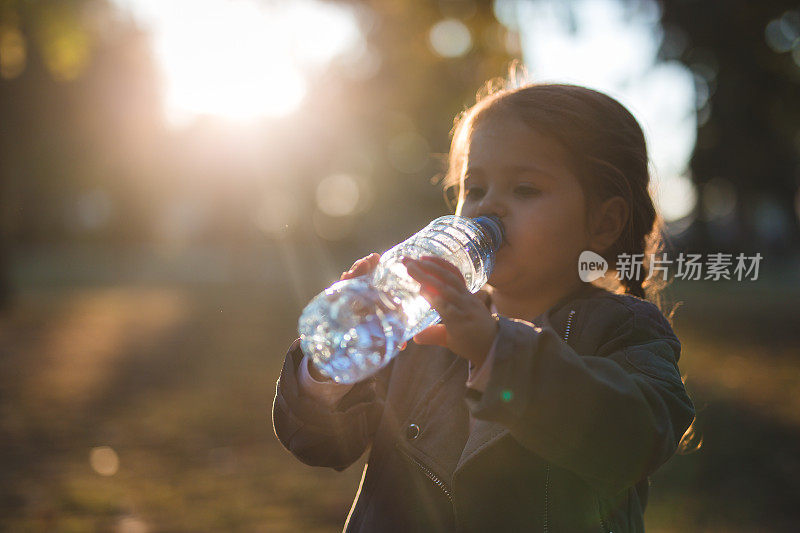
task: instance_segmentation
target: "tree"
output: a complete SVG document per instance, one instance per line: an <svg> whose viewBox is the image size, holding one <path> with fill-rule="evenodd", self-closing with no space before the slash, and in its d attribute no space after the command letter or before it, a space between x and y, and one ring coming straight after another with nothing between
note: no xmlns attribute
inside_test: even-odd
<svg viewBox="0 0 800 533"><path fill-rule="evenodd" d="M678 59L694 71L699 98L697 143L690 164L692 175L698 189L698 216L692 228L693 237L690 244L698 248L709 248L721 243L715 232L720 223L702 210L715 200L709 197L720 183L731 183L736 195L735 209L726 222L733 229L732 242L752 250L768 248L774 253L789 253L800 241L800 229L795 205L800 175L800 18L797 2L782 0L760 2L734 1L661 0L662 22L666 34L659 53L662 59Z"/></svg>

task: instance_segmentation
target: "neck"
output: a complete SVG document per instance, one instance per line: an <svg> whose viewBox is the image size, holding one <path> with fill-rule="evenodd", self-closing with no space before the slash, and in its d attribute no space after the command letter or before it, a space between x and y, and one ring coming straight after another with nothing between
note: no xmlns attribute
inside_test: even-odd
<svg viewBox="0 0 800 533"><path fill-rule="evenodd" d="M516 318L531 321L548 310L565 296L579 289L584 283L580 282L564 287L552 286L540 291L536 295L530 296L521 295L514 293L505 293L493 287L490 289L491 299L497 310L498 314L511 318Z"/></svg>

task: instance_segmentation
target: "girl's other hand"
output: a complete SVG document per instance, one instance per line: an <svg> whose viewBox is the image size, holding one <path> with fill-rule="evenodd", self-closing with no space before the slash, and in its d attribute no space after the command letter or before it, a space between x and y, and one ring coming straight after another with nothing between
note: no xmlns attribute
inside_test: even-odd
<svg viewBox="0 0 800 533"><path fill-rule="evenodd" d="M352 266L349 271L342 273L339 280L345 280L368 274L375 270L379 262L381 256L377 253L372 253L356 261ZM403 343L400 349L401 351L406 348L407 343Z"/></svg>
<svg viewBox="0 0 800 533"><path fill-rule="evenodd" d="M339 280L344 280L349 279L370 273L377 267L381 255L377 253L372 253L354 262L349 271L342 273Z"/></svg>
<svg viewBox="0 0 800 533"><path fill-rule="evenodd" d="M456 267L445 260L437 257L423 256L420 260L404 257L402 261L409 273L421 286L421 294L439 313L442 318L442 323L428 327L414 337L415 342L422 344L434 344L447 347L456 354L471 361L478 367L482 364L491 348L498 330L498 325L481 296L469 292L463 277Z"/></svg>

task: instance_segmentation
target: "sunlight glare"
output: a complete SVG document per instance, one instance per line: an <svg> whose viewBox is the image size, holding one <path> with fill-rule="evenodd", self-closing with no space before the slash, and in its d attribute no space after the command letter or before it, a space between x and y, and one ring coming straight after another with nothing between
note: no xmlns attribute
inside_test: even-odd
<svg viewBox="0 0 800 533"><path fill-rule="evenodd" d="M152 32L155 56L164 74L165 106L168 120L175 125L187 122L197 115L208 114L241 121L264 117L286 116L299 108L308 90L308 74L358 44L360 35L356 19L349 9L312 0L284 3L261 3L254 0L174 0L167 2L152 0L116 0L131 10Z"/></svg>

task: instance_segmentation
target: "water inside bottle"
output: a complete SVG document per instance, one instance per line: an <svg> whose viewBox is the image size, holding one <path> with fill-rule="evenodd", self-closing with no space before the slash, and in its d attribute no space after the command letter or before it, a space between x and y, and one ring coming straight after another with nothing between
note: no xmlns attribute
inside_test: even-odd
<svg viewBox="0 0 800 533"><path fill-rule="evenodd" d="M379 264L371 274L348 280L339 281L318 295L304 310L299 322L302 349L310 357L321 372L338 382L352 383L372 374L385 365L397 352L399 345L440 320L440 315L420 293L420 284L410 276L401 260L403 256L418 258L424 255L441 257L456 266L463 276L468 290L474 293L485 284L493 266L494 253L502 232L489 237L480 226L471 219L450 215L435 220L416 234L382 254Z"/></svg>

